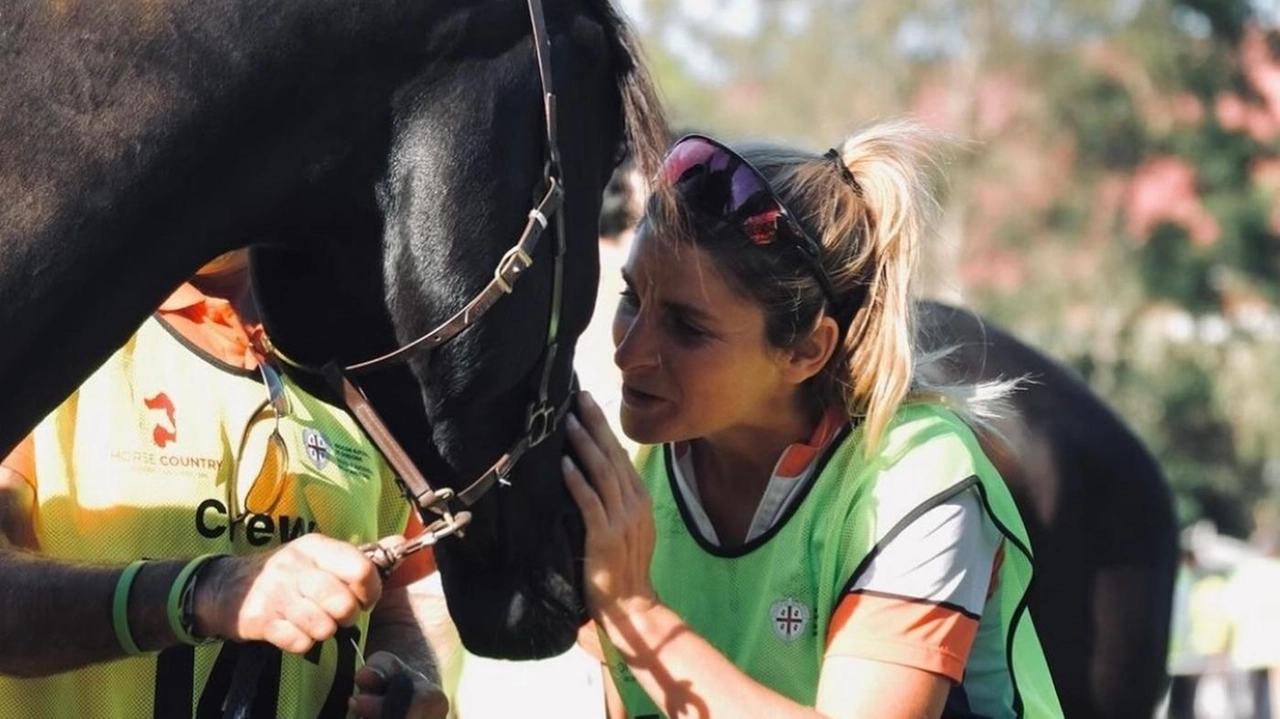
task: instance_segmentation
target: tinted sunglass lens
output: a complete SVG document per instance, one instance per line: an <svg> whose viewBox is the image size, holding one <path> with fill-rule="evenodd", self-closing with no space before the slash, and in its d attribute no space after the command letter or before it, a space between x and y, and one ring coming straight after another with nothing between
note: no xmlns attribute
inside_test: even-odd
<svg viewBox="0 0 1280 719"><path fill-rule="evenodd" d="M766 244L772 241L773 234L761 231L776 219L778 207L765 183L748 164L731 151L704 138L691 136L677 143L668 154L664 164L664 175L680 196L686 207L695 212L731 223L742 225L748 221L754 221L754 228L742 227L756 244Z"/></svg>

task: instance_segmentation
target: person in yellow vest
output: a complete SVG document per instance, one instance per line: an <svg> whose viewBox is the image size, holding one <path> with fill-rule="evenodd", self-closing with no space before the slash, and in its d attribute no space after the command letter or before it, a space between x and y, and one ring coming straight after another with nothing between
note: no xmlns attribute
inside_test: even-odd
<svg viewBox="0 0 1280 719"><path fill-rule="evenodd" d="M355 545L378 540L389 545L400 541L411 514L382 458L348 415L301 390L254 351L256 324L243 250L220 257L172 294L155 315L3 461L0 479L0 717L125 719L221 716L244 641L264 640L285 651L269 657L253 697L252 716L301 718L381 717L385 688L394 674L407 674L414 684L409 718L443 718L448 710L409 593L431 568L430 561L405 563L383 584L375 566Z"/></svg>
<svg viewBox="0 0 1280 719"><path fill-rule="evenodd" d="M1063 714L1025 601L1032 576L1032 547L1011 495L970 429L982 404L965 398L1008 390L1008 386L948 387L929 383L914 344L912 285L919 248L926 234L932 144L927 132L906 122L867 127L824 155L764 143L729 147L707 136L689 135L673 145L622 272L626 283L614 321L615 361L623 374L621 424L626 435L644 445L632 464L595 403L585 396L568 428L575 458L564 457L564 479L586 522L585 592L612 682L611 716L929 719L968 717L1058 719Z"/></svg>
<svg viewBox="0 0 1280 719"><path fill-rule="evenodd" d="M1229 586L1225 576L1202 565L1194 549L1184 547L1176 579L1170 635L1168 668L1170 676L1168 719L1195 719L1197 697L1202 678L1226 673L1230 667L1230 653L1232 642L1232 626L1229 602Z"/></svg>
<svg viewBox="0 0 1280 719"><path fill-rule="evenodd" d="M1220 591L1231 632L1230 655L1232 665L1236 670L1246 673L1252 701L1252 716L1256 719L1274 719L1280 715L1280 652L1280 612L1276 607L1275 593L1280 584L1280 557L1260 555L1246 558L1235 566Z"/></svg>

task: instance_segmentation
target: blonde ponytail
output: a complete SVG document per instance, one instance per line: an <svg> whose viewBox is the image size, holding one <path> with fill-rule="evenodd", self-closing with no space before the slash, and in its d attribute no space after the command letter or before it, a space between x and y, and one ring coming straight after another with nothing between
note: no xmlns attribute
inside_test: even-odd
<svg viewBox="0 0 1280 719"><path fill-rule="evenodd" d="M841 286L864 285L865 299L855 314L844 344L847 362L834 365L847 367L846 405L851 414L863 416L867 450L874 452L897 409L914 393L916 374L914 283L924 237L938 208L932 188L940 144L932 134L916 124L900 121L870 126L847 139L836 152L857 183L846 191L855 196L846 200L857 207L850 223L837 216L825 224L824 244L833 251L836 283Z"/></svg>

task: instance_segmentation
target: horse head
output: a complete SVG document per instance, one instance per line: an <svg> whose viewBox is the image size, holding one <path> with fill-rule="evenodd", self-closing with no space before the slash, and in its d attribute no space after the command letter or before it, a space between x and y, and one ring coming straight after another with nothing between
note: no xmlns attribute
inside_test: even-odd
<svg viewBox="0 0 1280 719"><path fill-rule="evenodd" d="M597 230L602 190L629 136L629 149L652 166L661 150L663 123L621 21L605 3L547 5L551 52L547 59L557 104L549 113L539 79L539 60L528 35L529 16L514 13L459 26L473 41L460 42L429 69L400 87L393 98L384 162L376 167L376 194L366 191L364 203L343 200L341 218L324 211L325 224L255 252L255 287L277 344L305 362L355 363L426 337L485 292L527 228L547 228L509 292L467 321L467 328L435 347L404 351L404 368L386 369L358 381L433 488L446 487L460 493L487 474L490 487L454 507L472 515L463 536L446 538L435 546L450 609L465 644L475 653L510 658L544 657L567 649L582 621L579 584L581 520L560 479L559 459L565 448L561 417L572 395L574 342L590 319L598 280ZM564 183L563 206L549 217L530 212L545 196L552 180ZM548 168L548 124L558 131L558 167ZM514 464L496 469L522 444L530 445Z"/></svg>
<svg viewBox="0 0 1280 719"><path fill-rule="evenodd" d="M254 245L255 284L278 347L307 364L352 363L402 345L458 311L491 277L545 191L547 117L556 118L565 198L520 282L465 332L434 351L411 354L406 364L367 378L364 389L432 484L462 490L522 437L538 368L546 363L550 402L561 404L568 390L573 342L591 312L597 277L595 245L600 192L626 133L635 151L656 165L663 124L622 22L605 0L543 0L558 112L546 112L526 0L207 0L59 2L15 0L0 19L0 288L0 380L23 387L0 417L0 448L7 450L125 340L172 289L209 258L235 247ZM581 617L574 560L582 533L558 475L563 436L558 427L475 505L466 537L443 541L437 552L454 617L468 646L480 653L517 658L555 653L570 644ZM563 297L553 313L552 251L560 224L564 227ZM544 364L549 323L557 323L557 352Z"/></svg>

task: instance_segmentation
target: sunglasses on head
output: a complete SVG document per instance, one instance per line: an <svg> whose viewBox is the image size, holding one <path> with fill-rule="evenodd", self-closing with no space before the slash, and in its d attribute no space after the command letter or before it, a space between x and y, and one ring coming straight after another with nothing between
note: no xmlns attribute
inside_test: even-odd
<svg viewBox="0 0 1280 719"><path fill-rule="evenodd" d="M693 133L682 138L673 145L663 162L662 177L674 191L685 208L699 218L736 229L755 246L770 246L781 240L798 249L819 284L832 310L837 306L834 288L821 262L820 244L800 225L773 191L759 171L733 150L713 139Z"/></svg>

